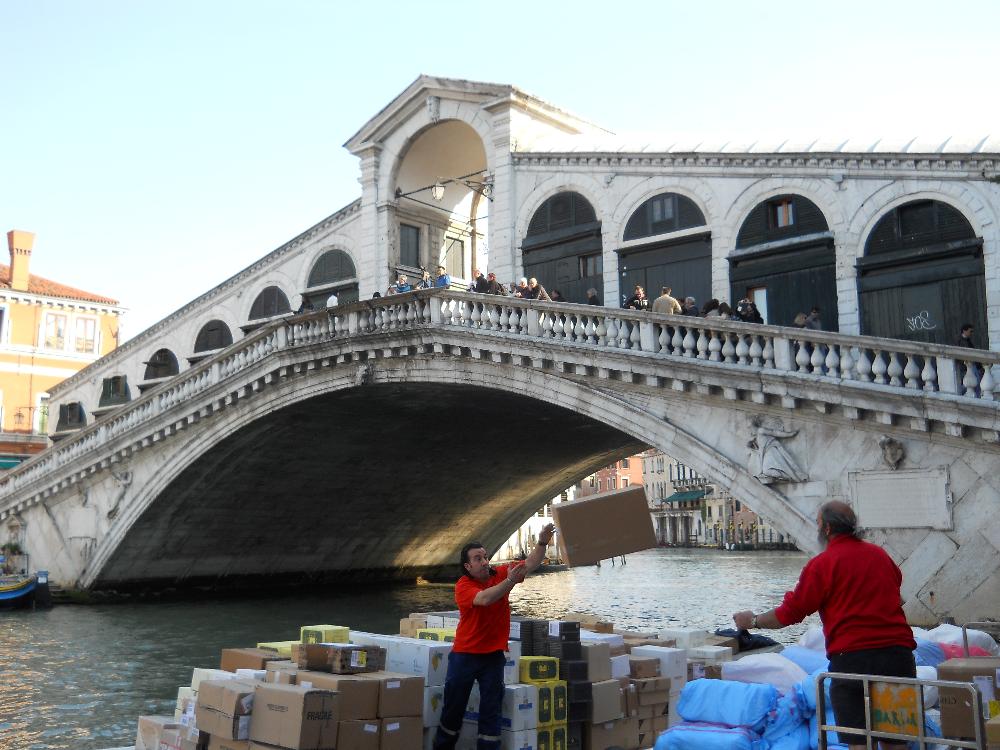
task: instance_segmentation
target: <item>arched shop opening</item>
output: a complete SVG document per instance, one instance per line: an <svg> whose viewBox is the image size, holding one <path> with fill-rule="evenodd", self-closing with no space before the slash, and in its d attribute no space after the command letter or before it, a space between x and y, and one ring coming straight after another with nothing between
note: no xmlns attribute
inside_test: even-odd
<svg viewBox="0 0 1000 750"><path fill-rule="evenodd" d="M336 293L338 305L359 301L359 285L355 265L347 253L338 249L332 249L322 254L316 261L311 269L307 282L307 288L303 295L305 301L315 309L323 309L331 296Z"/></svg>
<svg viewBox="0 0 1000 750"><path fill-rule="evenodd" d="M692 200L684 196L667 192L649 199L634 212L627 222L623 239L628 244L619 251L622 303L630 296L635 285L642 285L651 299L659 296L662 287L669 285L675 298L694 297L699 307L711 298L712 287L711 268L711 235L702 212ZM693 233L687 230L703 227L705 232Z"/></svg>
<svg viewBox="0 0 1000 750"><path fill-rule="evenodd" d="M737 237L736 248L730 257L730 302L733 306L746 295L753 299L767 324L791 326L798 313L808 313L814 307L820 307L824 330L839 331L835 262L834 237L822 212L813 202L800 195L789 194L771 198L757 205L744 220Z"/></svg>
<svg viewBox="0 0 1000 750"><path fill-rule="evenodd" d="M866 240L864 254L857 262L862 334L941 344L956 344L962 324L970 323L975 327L974 344L987 349L987 321L983 241L959 210L945 203L933 200L918 200L906 203L890 210L877 222Z"/></svg>
<svg viewBox="0 0 1000 750"><path fill-rule="evenodd" d="M579 193L567 191L548 198L532 217L522 244L522 258L525 277L534 277L550 292L556 288L568 302L586 303L588 288L594 288L603 295L603 269L601 225L591 204Z"/></svg>

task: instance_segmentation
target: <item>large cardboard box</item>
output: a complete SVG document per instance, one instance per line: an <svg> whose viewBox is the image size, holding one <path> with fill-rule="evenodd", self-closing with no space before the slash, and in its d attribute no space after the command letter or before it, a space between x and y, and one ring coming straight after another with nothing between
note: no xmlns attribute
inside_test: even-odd
<svg viewBox="0 0 1000 750"><path fill-rule="evenodd" d="M641 484L623 489L590 496L583 499L552 505L553 519L559 531L558 540L563 560L570 566L591 565L602 560L655 547L657 543L644 488Z"/></svg>
<svg viewBox="0 0 1000 750"><path fill-rule="evenodd" d="M335 747L339 720L339 695L328 690L310 689L295 685L261 684L257 688L250 728L250 740L293 750L328 750Z"/></svg>
<svg viewBox="0 0 1000 750"><path fill-rule="evenodd" d="M671 687L671 679L663 677L657 677L655 678L635 679L631 681L635 687L637 695L637 702L640 707L645 706L664 704L668 703Z"/></svg>
<svg viewBox="0 0 1000 750"><path fill-rule="evenodd" d="M200 730L222 738L234 740L249 740L249 731L257 683L240 680L207 680L200 684L196 707L197 726Z"/></svg>
<svg viewBox="0 0 1000 750"><path fill-rule="evenodd" d="M592 698L591 723L600 724L623 718L623 699L621 682L615 679L592 683Z"/></svg>
<svg viewBox="0 0 1000 750"><path fill-rule="evenodd" d="M176 729L178 725L174 718L169 716L140 716L138 720L135 750L159 750L160 740L165 730L170 729Z"/></svg>
<svg viewBox="0 0 1000 750"><path fill-rule="evenodd" d="M538 686L529 684L506 685L501 708L501 729L510 732L516 732L535 729L538 725Z"/></svg>
<svg viewBox="0 0 1000 750"><path fill-rule="evenodd" d="M630 672L629 676L633 678L644 678L659 677L660 664L658 659L651 657L642 657L629 655Z"/></svg>
<svg viewBox="0 0 1000 750"><path fill-rule="evenodd" d="M286 659L291 659L292 647L302 641L277 641L275 642L261 642L257 644L257 648L273 651Z"/></svg>
<svg viewBox="0 0 1000 750"><path fill-rule="evenodd" d="M538 750L537 730L534 728L515 731L502 730L501 737L500 750Z"/></svg>
<svg viewBox="0 0 1000 750"><path fill-rule="evenodd" d="M632 649L632 655L638 657L652 657L660 660L660 676L670 678L673 682L675 688L680 690L687 679L687 658L685 649L658 646L641 646Z"/></svg>
<svg viewBox="0 0 1000 750"><path fill-rule="evenodd" d="M594 682L611 679L611 659L609 643L585 641L581 643L583 656L587 664L587 679Z"/></svg>
<svg viewBox="0 0 1000 750"><path fill-rule="evenodd" d="M378 716L379 700L379 685L377 681L368 679L358 675L336 675L329 673L304 670L297 673L297 685L304 687L335 691L339 696L339 717L341 721L350 721L366 719L374 719Z"/></svg>
<svg viewBox="0 0 1000 750"><path fill-rule="evenodd" d="M444 686L424 686L424 692L423 715L423 723L425 728L433 728L439 725L443 706L444 694Z"/></svg>
<svg viewBox="0 0 1000 750"><path fill-rule="evenodd" d="M296 663L289 660L270 661L265 668L265 682L276 684L296 684L299 669Z"/></svg>
<svg viewBox="0 0 1000 750"><path fill-rule="evenodd" d="M424 704L424 681L422 677L413 675L384 671L363 674L363 677L377 684L379 693L378 708L377 716L381 718L390 717L422 717Z"/></svg>
<svg viewBox="0 0 1000 750"><path fill-rule="evenodd" d="M960 688L943 688L939 688L942 733L945 737L974 738L975 726L974 704L968 691ZM1000 673L1000 657L951 658L938 666L938 679L971 683L980 683L981 688L991 688L995 695L1000 689L996 681Z"/></svg>
<svg viewBox="0 0 1000 750"><path fill-rule="evenodd" d="M447 674L447 661L452 647L451 643L437 642L399 636L390 636L359 631L351 631L351 640L355 643L369 645L379 645L386 649L384 670L406 674L423 676L427 685L443 685Z"/></svg>
<svg viewBox="0 0 1000 750"><path fill-rule="evenodd" d="M379 748L383 750L415 750L421 747L423 740L423 728L421 719L417 717L391 717L382 719Z"/></svg>
<svg viewBox="0 0 1000 750"><path fill-rule="evenodd" d="M292 658L298 665L300 669L329 672L339 674L352 674L377 671L385 668L385 649L376 645L360 645L345 643L303 643L292 646Z"/></svg>
<svg viewBox="0 0 1000 750"><path fill-rule="evenodd" d="M269 662L283 659L278 654L270 650L254 648L228 648L221 651L220 669L230 672L235 672L239 669L265 670Z"/></svg>
<svg viewBox="0 0 1000 750"><path fill-rule="evenodd" d="M381 727L381 722L377 720L363 720L341 721L338 725L337 742L336 746L337 750L379 750L379 746Z"/></svg>
<svg viewBox="0 0 1000 750"><path fill-rule="evenodd" d="M626 718L600 724L584 724L584 750L606 750L613 747L628 748L639 748L639 720L635 718Z"/></svg>
<svg viewBox="0 0 1000 750"><path fill-rule="evenodd" d="M406 637L416 637L417 630L428 627L426 616L411 616L400 619L399 634Z"/></svg>
<svg viewBox="0 0 1000 750"><path fill-rule="evenodd" d="M1000 746L1000 715L997 715L989 720L986 725L986 731L987 741L991 746L996 745Z"/></svg>

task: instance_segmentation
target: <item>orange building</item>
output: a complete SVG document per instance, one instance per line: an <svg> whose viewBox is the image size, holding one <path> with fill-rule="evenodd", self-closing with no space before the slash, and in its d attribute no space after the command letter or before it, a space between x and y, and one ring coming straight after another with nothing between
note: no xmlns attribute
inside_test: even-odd
<svg viewBox="0 0 1000 750"><path fill-rule="evenodd" d="M606 491L619 489L637 484L643 484L642 465L642 453L637 455L625 458L609 466L599 470L579 483L576 488L576 498L580 498Z"/></svg>
<svg viewBox="0 0 1000 750"><path fill-rule="evenodd" d="M0 468L9 468L49 446L50 423L47 407L47 390L117 347L120 316L125 313L116 300L81 290L28 273L34 239L34 233L13 230L7 233L11 265L0 264Z"/></svg>

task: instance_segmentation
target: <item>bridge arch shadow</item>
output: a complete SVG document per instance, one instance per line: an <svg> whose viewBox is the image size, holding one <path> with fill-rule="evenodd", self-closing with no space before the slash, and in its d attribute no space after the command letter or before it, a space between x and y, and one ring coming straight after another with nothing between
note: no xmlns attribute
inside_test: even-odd
<svg viewBox="0 0 1000 750"><path fill-rule="evenodd" d="M455 368L446 358L417 356L402 360L377 360L377 366L340 367L292 378L242 407L221 412L218 419L176 446L103 539L78 583L88 588L111 589L214 584L252 584L254 580L391 579L450 572L459 547L473 537L495 549L531 514L564 488L620 458L654 445L688 464L723 487L757 493L761 512L787 510L779 498L702 441L637 405L569 377L534 373L485 360ZM802 531L801 519L793 518L784 529L794 535Z"/></svg>

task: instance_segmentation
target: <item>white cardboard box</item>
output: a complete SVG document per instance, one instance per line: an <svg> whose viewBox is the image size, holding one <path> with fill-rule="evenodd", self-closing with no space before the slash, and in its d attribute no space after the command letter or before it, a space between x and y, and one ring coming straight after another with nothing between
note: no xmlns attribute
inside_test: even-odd
<svg viewBox="0 0 1000 750"><path fill-rule="evenodd" d="M706 661L716 663L732 661L733 657L733 652L731 647L727 646L703 645L688 649L688 658L700 661Z"/></svg>
<svg viewBox="0 0 1000 750"><path fill-rule="evenodd" d="M707 631L695 629L666 629L659 632L656 637L665 640L674 640L677 648L688 649L705 644L708 636Z"/></svg>
<svg viewBox="0 0 1000 750"><path fill-rule="evenodd" d="M611 677L616 679L623 678L628 678L630 675L630 669L629 654L610 657L611 669Z"/></svg>
<svg viewBox="0 0 1000 750"><path fill-rule="evenodd" d="M687 654L686 649L657 646L638 646L633 648L631 652L633 656L658 658L660 662L660 675L671 679L672 689L680 690L687 681Z"/></svg>
<svg viewBox="0 0 1000 750"><path fill-rule="evenodd" d="M512 640L508 642L508 647L505 655L504 680L504 684L513 684L518 682L519 678L519 671L518 666L522 648L520 641Z"/></svg>

